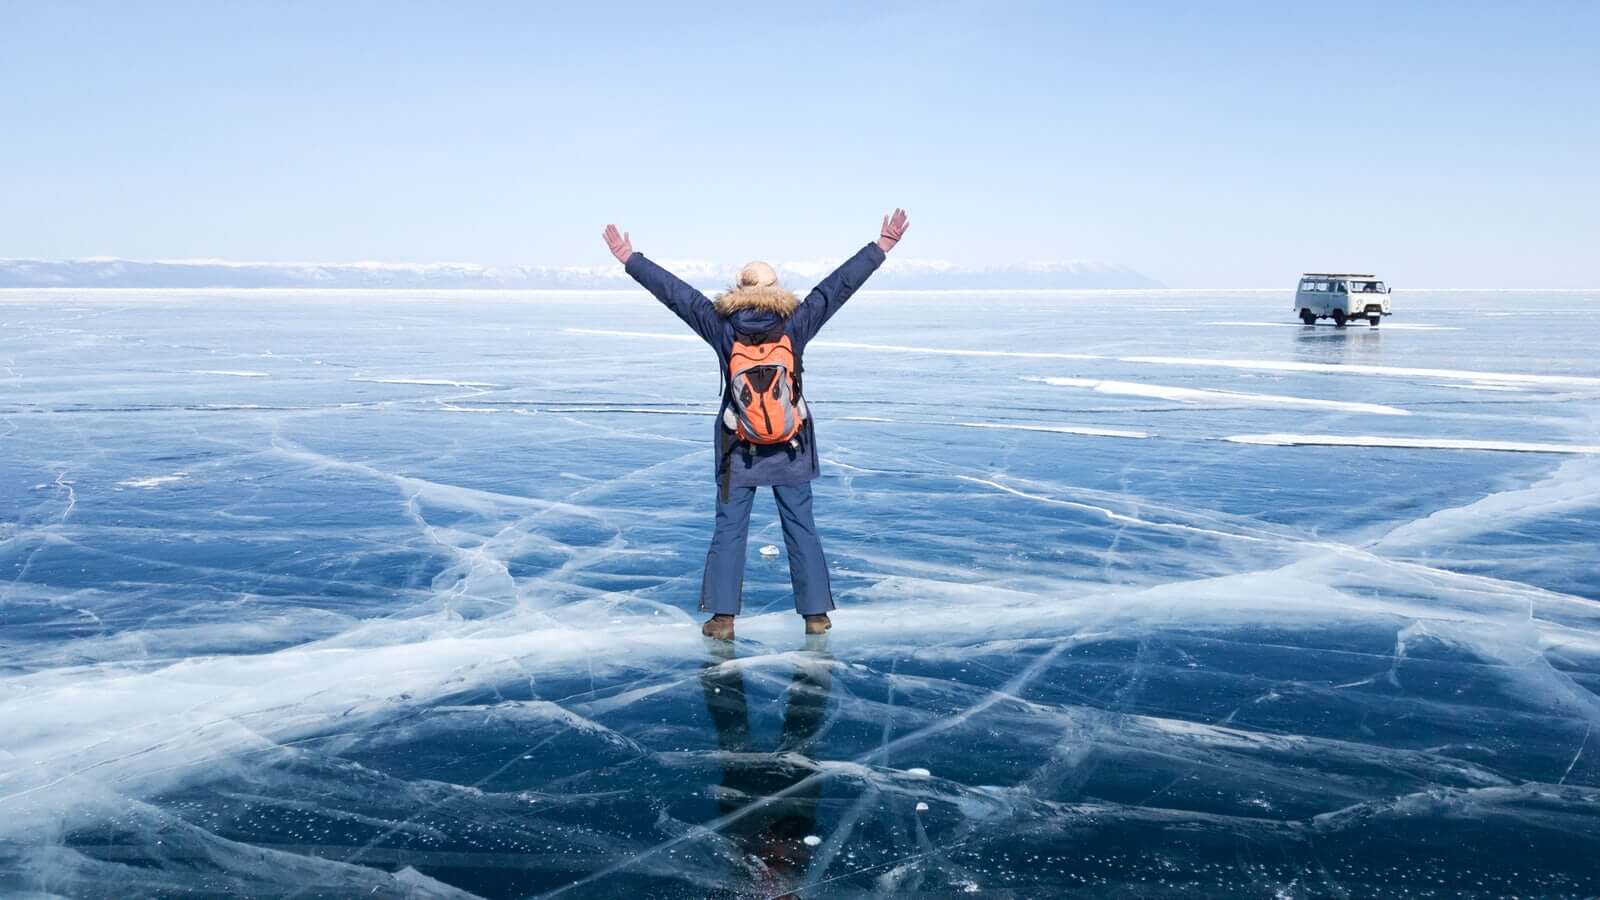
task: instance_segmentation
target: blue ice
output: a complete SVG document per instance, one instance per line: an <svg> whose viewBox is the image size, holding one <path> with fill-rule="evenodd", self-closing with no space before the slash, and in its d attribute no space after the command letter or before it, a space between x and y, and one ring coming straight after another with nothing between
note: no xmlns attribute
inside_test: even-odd
<svg viewBox="0 0 1600 900"><path fill-rule="evenodd" d="M1395 291L1395 316L1380 327L1299 326L1281 291L898 292L867 289L811 345L806 373L824 457L816 508L840 606L831 635L808 643L793 612L775 515L758 501L738 643L708 647L693 613L713 502L707 434L719 387L712 354L644 294L0 291L0 893L51 896L671 897L884 894L1326 896L1594 895L1600 886L1600 597L1600 376L1591 293Z"/></svg>

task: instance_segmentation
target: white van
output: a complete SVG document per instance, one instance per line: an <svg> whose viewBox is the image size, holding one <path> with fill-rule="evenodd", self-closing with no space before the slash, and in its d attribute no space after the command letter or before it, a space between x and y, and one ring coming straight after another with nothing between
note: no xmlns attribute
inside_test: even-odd
<svg viewBox="0 0 1600 900"><path fill-rule="evenodd" d="M1314 325L1319 318L1331 318L1337 326L1344 326L1348 321L1364 318L1373 326L1379 325L1383 316L1391 315L1389 288L1372 274L1338 273L1307 273L1301 276L1295 298L1295 309L1305 325Z"/></svg>

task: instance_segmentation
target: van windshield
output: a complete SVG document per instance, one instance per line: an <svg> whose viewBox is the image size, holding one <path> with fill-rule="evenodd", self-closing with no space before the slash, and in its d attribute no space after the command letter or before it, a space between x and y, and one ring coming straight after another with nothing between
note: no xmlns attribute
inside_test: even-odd
<svg viewBox="0 0 1600 900"><path fill-rule="evenodd" d="M1370 292L1383 293L1385 289L1384 283L1380 281L1366 281L1353 283L1352 290L1359 292Z"/></svg>

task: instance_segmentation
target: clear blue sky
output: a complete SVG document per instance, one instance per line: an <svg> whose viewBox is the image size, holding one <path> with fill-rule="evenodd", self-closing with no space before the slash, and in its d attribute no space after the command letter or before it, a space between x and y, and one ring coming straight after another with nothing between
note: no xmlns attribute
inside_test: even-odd
<svg viewBox="0 0 1600 900"><path fill-rule="evenodd" d="M599 230L610 219L632 231L636 246L661 258L839 258L874 236L880 213L902 204L915 222L901 254L971 263L1091 257L1125 263L1175 286L1282 286L1304 267L1372 267L1400 285L1600 286L1600 3L897 3L750 9L744 4L69 3L0 1L0 256L585 264L606 262Z"/></svg>

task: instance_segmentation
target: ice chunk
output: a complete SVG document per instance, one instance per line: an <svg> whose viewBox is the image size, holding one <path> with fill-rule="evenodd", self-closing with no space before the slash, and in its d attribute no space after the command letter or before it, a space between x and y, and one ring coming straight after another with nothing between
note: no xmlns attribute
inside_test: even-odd
<svg viewBox="0 0 1600 900"><path fill-rule="evenodd" d="M803 844L812 847L816 847L822 842L820 837L816 835L808 835L803 838Z"/></svg>
<svg viewBox="0 0 1600 900"><path fill-rule="evenodd" d="M760 555L767 558L773 558L780 555L780 549L775 545L769 544L761 547L759 550Z"/></svg>

